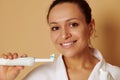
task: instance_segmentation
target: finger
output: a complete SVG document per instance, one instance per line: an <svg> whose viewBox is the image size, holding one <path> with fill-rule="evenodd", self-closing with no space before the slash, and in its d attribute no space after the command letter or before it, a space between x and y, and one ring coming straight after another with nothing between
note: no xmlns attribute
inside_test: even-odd
<svg viewBox="0 0 120 80"><path fill-rule="evenodd" d="M24 69L24 66L16 66L16 68L18 68L20 70Z"/></svg>
<svg viewBox="0 0 120 80"><path fill-rule="evenodd" d="M13 59L13 54L9 52L7 55L9 59Z"/></svg>
<svg viewBox="0 0 120 80"><path fill-rule="evenodd" d="M13 53L13 57L14 59L18 58L18 53Z"/></svg>
<svg viewBox="0 0 120 80"><path fill-rule="evenodd" d="M23 70L24 68L24 66L9 66L9 70L14 70L12 69L17 70Z"/></svg>
<svg viewBox="0 0 120 80"><path fill-rule="evenodd" d="M27 57L27 54L25 54L20 57Z"/></svg>
<svg viewBox="0 0 120 80"><path fill-rule="evenodd" d="M6 54L2 54L1 57L7 59L8 57Z"/></svg>

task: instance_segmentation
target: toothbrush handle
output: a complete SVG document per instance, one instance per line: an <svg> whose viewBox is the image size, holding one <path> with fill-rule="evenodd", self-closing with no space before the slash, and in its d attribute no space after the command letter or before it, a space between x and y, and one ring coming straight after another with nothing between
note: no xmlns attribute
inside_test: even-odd
<svg viewBox="0 0 120 80"><path fill-rule="evenodd" d="M36 62L33 60L36 60L32 57L27 57L25 58L20 58L9 60L11 59L6 59L0 58L0 65L13 66L31 66Z"/></svg>

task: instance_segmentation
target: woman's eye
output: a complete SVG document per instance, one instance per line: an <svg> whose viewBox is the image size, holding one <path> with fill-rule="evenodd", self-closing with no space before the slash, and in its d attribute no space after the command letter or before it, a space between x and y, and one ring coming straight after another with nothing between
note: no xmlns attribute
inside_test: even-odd
<svg viewBox="0 0 120 80"><path fill-rule="evenodd" d="M52 27L51 30L54 31L58 30L60 28L58 27Z"/></svg>
<svg viewBox="0 0 120 80"><path fill-rule="evenodd" d="M78 25L78 23L72 23L71 22L70 27L77 27Z"/></svg>

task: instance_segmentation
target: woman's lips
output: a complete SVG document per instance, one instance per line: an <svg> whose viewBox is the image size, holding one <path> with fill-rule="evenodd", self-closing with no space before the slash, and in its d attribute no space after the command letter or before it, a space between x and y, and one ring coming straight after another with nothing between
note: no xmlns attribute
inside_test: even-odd
<svg viewBox="0 0 120 80"><path fill-rule="evenodd" d="M67 48L71 48L69 47L74 46L72 45L78 41L76 40L74 41L68 42L64 42L60 44L62 47Z"/></svg>

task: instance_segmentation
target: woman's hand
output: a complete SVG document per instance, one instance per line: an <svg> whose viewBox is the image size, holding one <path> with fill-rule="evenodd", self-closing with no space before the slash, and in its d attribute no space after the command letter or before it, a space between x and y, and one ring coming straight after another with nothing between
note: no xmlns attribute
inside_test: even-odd
<svg viewBox="0 0 120 80"><path fill-rule="evenodd" d="M4 66L0 65L0 80L14 80L20 72L23 68L24 70L24 66ZM9 54L4 54L3 53L2 58L9 59L13 59L18 58L18 54L16 53L11 54L13 53L11 53L7 53ZM28 55L22 55L24 56L20 56L22 57L26 57Z"/></svg>

